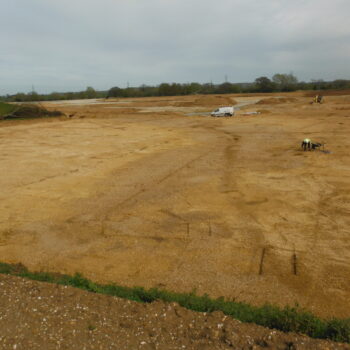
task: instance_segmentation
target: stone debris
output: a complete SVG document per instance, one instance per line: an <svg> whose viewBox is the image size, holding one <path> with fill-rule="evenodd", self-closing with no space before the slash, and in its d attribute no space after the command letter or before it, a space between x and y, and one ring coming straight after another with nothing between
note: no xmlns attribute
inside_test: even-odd
<svg viewBox="0 0 350 350"><path fill-rule="evenodd" d="M139 349L148 350L164 349L168 350L183 349L193 350L228 349L256 350L261 349L291 349L295 350L312 349L350 349L350 345L334 343L329 341L317 340L291 333L287 334L252 324L245 324L226 316L222 312L200 313L185 309L174 303L166 303L159 301L148 304L142 304L114 297L86 292L75 288L27 280L19 277L0 275L0 349L31 350L31 349L104 350L112 349L125 350Z"/></svg>

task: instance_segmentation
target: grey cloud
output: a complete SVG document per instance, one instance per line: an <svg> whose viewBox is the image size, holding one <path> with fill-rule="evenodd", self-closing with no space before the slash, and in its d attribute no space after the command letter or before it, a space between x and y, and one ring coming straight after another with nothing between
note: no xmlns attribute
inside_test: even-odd
<svg viewBox="0 0 350 350"><path fill-rule="evenodd" d="M55 90L79 90L91 85L98 89L107 89L113 85L125 86L127 80L133 85L167 82L209 81L222 82L226 73L231 81L250 81L261 75L271 75L277 72L294 72L300 79L321 78L325 79L350 78L348 63L350 56L349 38L350 32L347 22L350 4L347 0L264 0L220 0L216 1L202 0L99 0L50 1L46 0L3 0L0 16L2 49L0 53L0 94L29 90L33 83L39 92L49 92Z"/></svg>

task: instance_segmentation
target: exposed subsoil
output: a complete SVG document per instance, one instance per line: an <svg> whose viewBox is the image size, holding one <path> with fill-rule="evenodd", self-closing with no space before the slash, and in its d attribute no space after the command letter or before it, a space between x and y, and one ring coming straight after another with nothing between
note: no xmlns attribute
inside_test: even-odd
<svg viewBox="0 0 350 350"><path fill-rule="evenodd" d="M350 138L350 96L328 96L322 105L310 104L312 98L303 97L301 93L270 96L291 99L288 103L261 105L244 105L233 118L216 118L185 115L197 111L209 112L214 108L206 106L205 97L193 96L141 99L120 99L88 105L89 101L44 104L47 109L59 109L71 117L30 122L8 121L0 124L0 159L3 170L0 174L0 256L2 261L12 263L21 262L31 270L43 270L72 274L79 271L92 280L130 286L159 287L180 292L196 290L198 294L208 293L212 297L224 296L257 305L269 302L282 306L298 302L301 306L322 317L350 317ZM300 143L306 137L325 144L325 151L301 152ZM226 95L241 105L269 97ZM200 97L203 106L175 107L180 101L197 103ZM264 107L264 114L248 116L242 114Z"/></svg>
<svg viewBox="0 0 350 350"><path fill-rule="evenodd" d="M198 313L187 310L174 303L155 302L150 304L142 304L113 297L95 294L69 287L31 281L12 276L0 275L0 349L8 350L55 349L79 350L102 349L128 350L139 349L149 350L158 349L196 349L200 350L211 349L282 349L288 350L317 349L350 349L349 345L314 339L291 333L287 334L255 325L241 323L226 316L222 312L206 313Z"/></svg>
<svg viewBox="0 0 350 350"><path fill-rule="evenodd" d="M304 96L307 97L314 97L315 95L332 96L341 96L350 95L350 90L342 89L344 90L317 90L304 92Z"/></svg>
<svg viewBox="0 0 350 350"><path fill-rule="evenodd" d="M293 98L278 97L274 98L268 98L262 99L255 104L259 104L275 104L292 103L297 101L296 98Z"/></svg>
<svg viewBox="0 0 350 350"><path fill-rule="evenodd" d="M224 106L229 106L236 105L237 103L233 98L223 95L225 96L219 95L206 95L187 101L177 102L176 101L175 106L182 107L191 107L195 106L208 107L212 107L216 108Z"/></svg>

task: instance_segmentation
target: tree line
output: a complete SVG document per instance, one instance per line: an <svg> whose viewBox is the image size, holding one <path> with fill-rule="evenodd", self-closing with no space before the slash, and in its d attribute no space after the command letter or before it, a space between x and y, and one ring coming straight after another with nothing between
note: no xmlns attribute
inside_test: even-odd
<svg viewBox="0 0 350 350"><path fill-rule="evenodd" d="M274 75L271 79L265 76L259 77L252 83L235 83L225 82L220 84L206 83L202 84L194 82L182 84L178 83L163 83L157 86L142 85L138 87L129 87L125 88L115 87L105 91L98 91L91 87L87 87L86 90L77 92L53 92L49 94L40 94L34 91L27 93L19 93L12 95L0 96L0 100L8 102L22 102L45 101L82 99L100 98L137 97L166 96L173 96L197 94L217 94L240 93L286 92L300 90L319 90L342 89L350 89L350 80L339 79L333 81L313 80L309 82L299 82L296 76L292 74L279 74Z"/></svg>

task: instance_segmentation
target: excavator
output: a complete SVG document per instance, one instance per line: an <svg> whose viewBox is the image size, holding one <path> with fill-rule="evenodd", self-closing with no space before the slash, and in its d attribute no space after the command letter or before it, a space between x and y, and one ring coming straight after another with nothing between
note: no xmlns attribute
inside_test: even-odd
<svg viewBox="0 0 350 350"><path fill-rule="evenodd" d="M324 100L322 95L316 95L312 102L313 103L317 103L321 104L325 101Z"/></svg>

